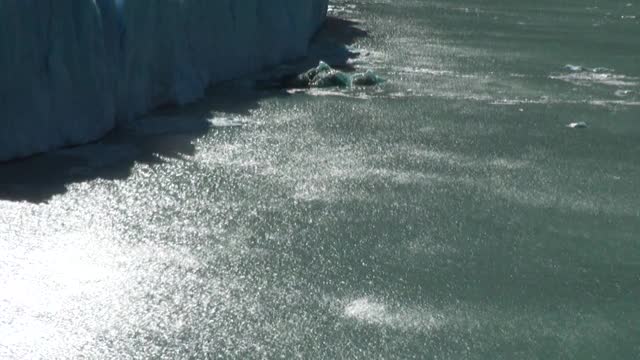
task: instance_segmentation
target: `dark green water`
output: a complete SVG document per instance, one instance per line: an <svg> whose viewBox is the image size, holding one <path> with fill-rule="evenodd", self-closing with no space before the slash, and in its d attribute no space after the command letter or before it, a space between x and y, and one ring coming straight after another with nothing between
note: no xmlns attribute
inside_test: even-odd
<svg viewBox="0 0 640 360"><path fill-rule="evenodd" d="M361 31L341 29L357 36L351 49L362 54L351 63L358 70L372 68L390 81L381 86L363 89L280 92L216 89L211 99L185 109L165 111L140 122L138 126L96 144L4 166L4 185L0 209L0 358L179 359L234 358L425 359L640 359L640 3L607 1L507 1L351 0L332 2L333 16L358 20ZM586 122L587 129L566 128L572 122ZM565 69L568 63L585 69Z"/></svg>

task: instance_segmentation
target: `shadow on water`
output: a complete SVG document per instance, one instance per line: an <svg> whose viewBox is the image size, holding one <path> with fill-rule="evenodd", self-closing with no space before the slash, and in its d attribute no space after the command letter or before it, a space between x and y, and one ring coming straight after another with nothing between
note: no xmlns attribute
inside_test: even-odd
<svg viewBox="0 0 640 360"><path fill-rule="evenodd" d="M0 163L0 200L21 201L40 203L49 201L53 196L66 193L68 185L98 179L112 180L127 179L136 164L158 164L170 159L178 159L195 154L194 140L212 131L237 131L232 128L214 128L209 121L213 112L225 114L230 117L250 115L252 111L259 108L259 103L263 98L290 96L284 88L271 88L267 91L244 85L241 80L219 84L209 89L205 98L187 106L161 108L123 128L116 129L100 140L94 143L55 151L5 163ZM263 79L303 71L323 60L337 67L348 68L348 60L359 55L345 48L359 38L368 36L367 32L358 28L358 23L329 16L325 25L314 38L310 46L309 56L292 63L267 70L250 78Z"/></svg>

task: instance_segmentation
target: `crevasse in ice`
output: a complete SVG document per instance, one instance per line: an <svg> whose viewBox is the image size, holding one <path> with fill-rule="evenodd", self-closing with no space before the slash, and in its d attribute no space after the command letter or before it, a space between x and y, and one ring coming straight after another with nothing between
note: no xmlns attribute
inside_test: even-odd
<svg viewBox="0 0 640 360"><path fill-rule="evenodd" d="M66 145L82 143L97 139L115 126L117 122L126 121L164 103L186 103L201 97L207 85L304 55L310 38L325 18L329 0L20 0L0 0L0 161L44 151Z"/></svg>

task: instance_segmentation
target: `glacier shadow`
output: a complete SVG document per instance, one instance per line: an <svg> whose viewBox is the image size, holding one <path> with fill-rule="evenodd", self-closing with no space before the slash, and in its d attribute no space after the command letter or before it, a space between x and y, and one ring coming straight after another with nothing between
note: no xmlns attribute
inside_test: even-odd
<svg viewBox="0 0 640 360"><path fill-rule="evenodd" d="M182 106L168 104L126 125L118 127L96 142L62 149L22 159L0 164L0 200L21 201L40 203L49 201L53 196L66 193L68 185L97 179L112 180L123 180L128 178L136 164L159 164L172 159L184 159L195 154L196 149L194 140L210 132L227 132L238 131L233 128L214 128L209 121L212 112L224 113L229 116L246 116L258 108L258 101L265 96L286 96L278 92L267 94L250 91L243 91L223 89L224 84L220 84L214 88L209 89L205 98L195 103Z"/></svg>
<svg viewBox="0 0 640 360"><path fill-rule="evenodd" d="M124 126L120 126L98 141L89 144L71 147L22 159L0 163L0 200L40 203L48 202L52 197L66 193L69 185L98 179L113 180L124 180L131 176L135 164L159 164L171 159L184 159L196 153L195 140L211 132L238 132L240 137L242 130L235 128L217 128L212 126L210 120L212 113L220 113L230 117L248 116L260 107L260 101L265 98L292 96L282 87L261 88L260 82L283 75L303 71L323 60L337 67L348 68L348 60L360 55L346 48L359 38L369 36L366 32L358 28L358 23L329 16L325 24L312 40L307 57L253 74L243 79L216 84L208 89L205 97L197 102L183 106L168 104ZM252 80L256 86L245 86Z"/></svg>

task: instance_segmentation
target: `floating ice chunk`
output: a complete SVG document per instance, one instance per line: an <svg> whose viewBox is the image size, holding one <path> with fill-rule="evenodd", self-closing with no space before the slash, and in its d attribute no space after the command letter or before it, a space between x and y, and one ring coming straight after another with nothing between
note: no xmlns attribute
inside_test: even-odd
<svg viewBox="0 0 640 360"><path fill-rule="evenodd" d="M574 129L585 128L587 128L588 127L586 123L584 122L572 122L574 123L567 124L566 127Z"/></svg>
<svg viewBox="0 0 640 360"><path fill-rule="evenodd" d="M359 73L352 76L352 85L359 86L373 86L381 83L385 81L385 80L377 75L371 70L367 70L364 74Z"/></svg>
<svg viewBox="0 0 640 360"><path fill-rule="evenodd" d="M332 68L326 63L324 61L320 61L318 66L310 69L294 78L289 82L288 86L301 88L302 87L323 87L346 86L350 85L350 79L343 73Z"/></svg>
<svg viewBox="0 0 640 360"><path fill-rule="evenodd" d="M311 81L310 86L313 87L325 88L326 87L347 87L351 85L351 77L347 74L343 72L336 70L332 69L330 70L321 72Z"/></svg>
<svg viewBox="0 0 640 360"><path fill-rule="evenodd" d="M580 72L585 71L585 68L583 66L577 65L568 64L564 66L564 69L567 70L575 72Z"/></svg>
<svg viewBox="0 0 640 360"><path fill-rule="evenodd" d="M323 61L320 61L318 66L316 69L317 72L327 72L333 70L328 64Z"/></svg>
<svg viewBox="0 0 640 360"><path fill-rule="evenodd" d="M334 87L367 86L371 86L379 84L386 81L370 70L365 73L358 73L351 75L345 72L334 69L324 62L322 60L317 67L310 69L304 73L286 81L285 82L287 86L296 88L313 87L319 88Z"/></svg>

